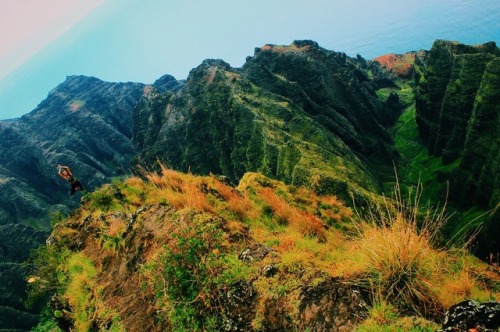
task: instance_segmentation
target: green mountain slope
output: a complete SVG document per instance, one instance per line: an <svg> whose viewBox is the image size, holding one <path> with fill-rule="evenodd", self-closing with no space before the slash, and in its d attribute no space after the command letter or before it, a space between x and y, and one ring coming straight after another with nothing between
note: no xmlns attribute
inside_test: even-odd
<svg viewBox="0 0 500 332"><path fill-rule="evenodd" d="M247 171L256 171L292 184L310 187L319 193L334 193L349 202L355 197L363 201L369 192L380 193L381 182L371 161L391 163L391 140L386 127L394 123L398 112L379 100L366 74L358 68L361 63L340 53L328 51L309 41L298 41L289 46L264 46L238 70L219 60L208 60L190 72L185 88L176 93L154 93L143 99L135 111L134 140L141 161L149 165L158 158L173 168L203 174L223 174L236 181Z"/></svg>
<svg viewBox="0 0 500 332"><path fill-rule="evenodd" d="M480 255L484 256L499 249L500 212L498 206L500 199L500 153L500 93L500 50L494 42L476 46L468 46L456 42L436 41L429 53L420 53L416 60L415 83L416 119L420 135L430 154L438 157L442 165L449 165L440 170L438 180L442 188L440 195L445 196L445 184L449 181L449 200L458 209L463 211L479 207L485 210L485 230L482 234ZM459 226L464 226L464 222L458 222ZM436 170L431 167L431 172Z"/></svg>

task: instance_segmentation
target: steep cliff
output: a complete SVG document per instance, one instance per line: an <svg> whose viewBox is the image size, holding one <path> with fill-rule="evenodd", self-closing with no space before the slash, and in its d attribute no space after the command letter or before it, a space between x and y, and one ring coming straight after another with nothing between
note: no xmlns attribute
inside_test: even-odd
<svg viewBox="0 0 500 332"><path fill-rule="evenodd" d="M484 231L479 236L481 244L478 254L484 256L497 251L500 246L499 238L500 232L500 212L499 208L500 196L500 156L499 152L500 144L500 50L494 42L476 46L468 46L456 42L436 41L429 52L419 53L416 60L415 87L416 120L421 138L431 154L439 157L444 165L437 180L442 183L449 182L449 201L460 210L474 209L478 206L484 209L489 209L485 215ZM462 222L458 222L456 229L467 226ZM444 198L446 186L442 185L442 194Z"/></svg>
<svg viewBox="0 0 500 332"><path fill-rule="evenodd" d="M353 196L363 197L365 191L380 192L380 181L371 162L389 162L391 158L390 137L385 128L394 123L398 112L378 99L366 74L359 68L362 64L342 53L328 51L309 41L297 41L289 46L276 46L268 45L256 50L255 55L248 58L242 69L235 69L220 60L208 60L191 71L185 87L177 92L153 93L143 99L135 111L134 132L134 143L138 149L141 162L149 164L159 158L169 166L185 171L190 170L199 174L224 174L235 182L247 171L257 171L286 182L310 187L321 193L335 193L347 201Z"/></svg>
<svg viewBox="0 0 500 332"><path fill-rule="evenodd" d="M58 178L56 167L58 163L69 165L87 189L91 190L123 172L120 168L128 168L130 160L135 152L131 142L132 136L132 109L144 93L145 85L137 83L108 83L91 77L72 76L49 93L48 97L33 111L19 119L0 122L0 244L0 283L2 287L0 294L0 329L28 329L37 322L37 315L27 312L24 306L27 266L23 263L28 257L30 250L43 244L48 234L50 213L66 213L79 205L80 193L70 199L69 184Z"/></svg>
<svg viewBox="0 0 500 332"><path fill-rule="evenodd" d="M477 91L465 131L460 133L465 135L460 163L455 174L457 178L453 182L455 191L453 196L460 197L461 202L470 202L485 203L492 207L500 201L500 84L500 56L488 62L483 74L480 85Z"/></svg>
<svg viewBox="0 0 500 332"><path fill-rule="evenodd" d="M498 140L500 136L498 100L499 81L498 76L500 51L493 42L477 46L467 46L454 42L436 41L430 51L422 56L417 57L415 98L416 98L417 121L420 134L432 155L442 156L443 164L457 163L456 172L452 172L449 177L452 183L451 196L465 205L478 204L484 206L498 203Z"/></svg>

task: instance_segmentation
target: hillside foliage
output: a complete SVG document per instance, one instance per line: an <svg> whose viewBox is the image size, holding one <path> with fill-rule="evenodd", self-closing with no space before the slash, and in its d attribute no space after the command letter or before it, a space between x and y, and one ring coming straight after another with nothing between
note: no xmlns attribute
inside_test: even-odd
<svg viewBox="0 0 500 332"><path fill-rule="evenodd" d="M378 327L403 326L406 330L431 331L437 326L433 323L450 305L467 298L483 300L500 299L500 274L461 249L442 246L437 238L439 228L446 219L442 211L422 211L418 206L418 199L408 201L397 195L392 199L381 199L368 218L362 217L334 196L320 196L307 189L288 185L256 173L246 173L236 188L215 176L200 177L171 170L161 165L161 173L150 172L116 181L86 196L84 204L67 219L55 225L47 247L38 253L52 257L36 264L36 282L32 283L32 294L52 294L50 320L83 331L99 328L114 331L137 330L207 331L236 330L266 331L279 329L292 330L348 327L365 331ZM326 287L340 293L337 305L345 307L354 299L360 307L354 312L330 312L331 317L325 318L321 308L312 309L312 303L324 303L328 293L318 292Z"/></svg>

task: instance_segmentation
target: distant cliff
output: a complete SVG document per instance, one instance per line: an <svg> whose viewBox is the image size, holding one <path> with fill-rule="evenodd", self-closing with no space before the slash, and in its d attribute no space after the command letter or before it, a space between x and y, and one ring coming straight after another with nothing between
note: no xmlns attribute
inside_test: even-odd
<svg viewBox="0 0 500 332"><path fill-rule="evenodd" d="M476 46L467 46L459 43L446 41L436 41L430 51L419 55L416 60L415 95L418 128L421 136L431 153L442 157L445 164L457 163L456 169L447 176L451 182L450 196L468 206L475 204L486 206L494 206L500 197L499 167L500 129L499 121L500 117L500 51L493 42Z"/></svg>

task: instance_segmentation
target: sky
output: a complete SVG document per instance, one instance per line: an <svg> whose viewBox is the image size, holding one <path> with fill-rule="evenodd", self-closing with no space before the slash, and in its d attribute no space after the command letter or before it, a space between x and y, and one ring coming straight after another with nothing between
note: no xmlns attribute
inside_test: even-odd
<svg viewBox="0 0 500 332"><path fill-rule="evenodd" d="M312 39L327 49L353 56L359 54L368 59L387 53L399 53L430 48L435 39L456 40L466 44L476 44L493 41L500 45L500 0L421 0L417 1L387 0L259 0L247 1L225 0L0 0L0 120L19 117L31 111L46 98L49 92L71 75L94 76L106 81L152 83L164 74L169 74L179 79L186 79L190 70L198 66L204 59L213 58L222 59L234 67L242 66L247 56L253 55L255 48L268 44L287 45L298 39Z"/></svg>

